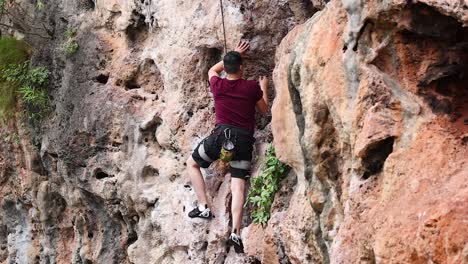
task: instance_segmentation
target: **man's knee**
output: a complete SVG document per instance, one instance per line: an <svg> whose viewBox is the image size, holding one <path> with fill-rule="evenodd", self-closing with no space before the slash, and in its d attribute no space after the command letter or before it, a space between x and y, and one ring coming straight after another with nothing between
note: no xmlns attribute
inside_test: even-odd
<svg viewBox="0 0 468 264"><path fill-rule="evenodd" d="M235 178L231 178L231 191L234 193L244 193L245 189L245 184L246 184L244 179Z"/></svg>
<svg viewBox="0 0 468 264"><path fill-rule="evenodd" d="M186 163L187 165L187 167L192 168L197 168L199 169L200 167L195 161L192 156L190 156Z"/></svg>

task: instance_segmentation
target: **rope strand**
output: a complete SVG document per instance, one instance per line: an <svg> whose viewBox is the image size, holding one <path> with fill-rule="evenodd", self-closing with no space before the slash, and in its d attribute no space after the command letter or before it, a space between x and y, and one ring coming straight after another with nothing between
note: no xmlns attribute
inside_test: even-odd
<svg viewBox="0 0 468 264"><path fill-rule="evenodd" d="M224 54L228 53L227 52L227 42L226 35L225 24L224 15L223 0L220 0L220 5L222 18L222 22L224 38Z"/></svg>

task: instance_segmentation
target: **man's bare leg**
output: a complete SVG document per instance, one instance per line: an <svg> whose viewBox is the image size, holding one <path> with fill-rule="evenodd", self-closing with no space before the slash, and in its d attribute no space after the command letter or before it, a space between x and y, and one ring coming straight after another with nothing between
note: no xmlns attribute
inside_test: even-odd
<svg viewBox="0 0 468 264"><path fill-rule="evenodd" d="M240 230L242 221L243 209L245 198L244 191L245 193L245 187L246 183L244 179L235 178L231 178L231 185L232 201L231 210L233 222L233 234L234 232L238 235L240 235Z"/></svg>
<svg viewBox="0 0 468 264"><path fill-rule="evenodd" d="M200 170L200 166L194 161L192 157L190 157L187 162L187 168L189 176L190 179L193 187L194 187L196 195L198 200L198 204L203 206L207 204L207 198L205 184L202 174Z"/></svg>

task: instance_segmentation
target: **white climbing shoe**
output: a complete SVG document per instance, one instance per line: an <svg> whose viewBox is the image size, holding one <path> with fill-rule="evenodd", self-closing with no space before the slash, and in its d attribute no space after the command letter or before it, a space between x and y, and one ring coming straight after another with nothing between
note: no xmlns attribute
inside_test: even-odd
<svg viewBox="0 0 468 264"><path fill-rule="evenodd" d="M244 253L244 247L241 238L237 234L233 233L231 233L229 240L229 244L234 246L235 252L238 253Z"/></svg>
<svg viewBox="0 0 468 264"><path fill-rule="evenodd" d="M200 218L209 219L213 216L210 209L208 208L203 209L205 210L199 210L199 208L197 207L190 211L188 215L190 218L194 218L198 217Z"/></svg>

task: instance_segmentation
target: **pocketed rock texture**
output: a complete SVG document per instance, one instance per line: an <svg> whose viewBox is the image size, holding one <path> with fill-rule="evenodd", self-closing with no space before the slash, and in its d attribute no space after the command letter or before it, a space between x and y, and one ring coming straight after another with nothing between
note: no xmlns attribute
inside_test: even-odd
<svg viewBox="0 0 468 264"><path fill-rule="evenodd" d="M230 178L214 167L206 172L207 187L216 219L209 221L188 219L187 213L195 206L196 198L185 173L185 162L198 142L214 128L213 102L207 82L207 70L222 58L224 44L219 1L144 0L140 1L100 0L58 1L43 1L44 9L38 9L28 1L20 2L37 25L44 23L52 33L52 40L32 25L23 31L34 31L25 35L34 50L33 64L46 66L51 72L50 92L53 111L40 125L24 122L20 114L9 124L0 128L2 139L0 143L0 263L251 263L256 256L236 256L226 245L230 229ZM296 25L304 22L325 5L326 1L234 1L223 1L228 49L234 49L239 39L250 39L251 49L246 60L246 78L258 78L260 74L272 74L276 48L287 33ZM270 116L258 118L256 155L271 141ZM66 29L78 32L72 39L79 44L78 52L67 56L64 51ZM2 31L21 36L10 29ZM17 24L2 17L4 23Z"/></svg>
<svg viewBox="0 0 468 264"><path fill-rule="evenodd" d="M242 236L247 254L236 254L226 246L231 221L229 177L218 164L204 172L215 218L210 222L187 218L197 199L185 173L185 162L195 145L212 130L214 122L213 102L207 84L207 70L222 57L224 46L219 1L142 0L62 1L47 1L35 18L54 30L51 41L34 35L27 36L35 50L33 64L47 66L52 73L50 93L54 110L38 128L25 126L20 114L6 126L0 127L0 263L432 263L468 263L468 87L468 29L468 6L461 1L386 1L332 0L224 1L228 48L232 49L240 38L251 39L251 50L246 61L246 77L253 78L273 72L275 102L270 117L258 117L253 175L257 176L267 142L273 138L279 158L293 167L273 202L271 218L265 228L250 222L247 207ZM63 52L64 32L68 27L77 29L78 52L68 57Z"/></svg>

